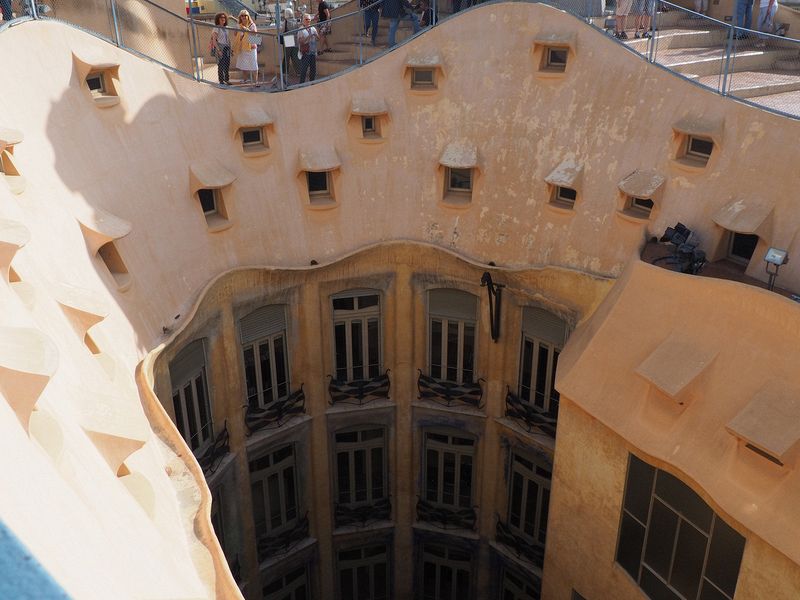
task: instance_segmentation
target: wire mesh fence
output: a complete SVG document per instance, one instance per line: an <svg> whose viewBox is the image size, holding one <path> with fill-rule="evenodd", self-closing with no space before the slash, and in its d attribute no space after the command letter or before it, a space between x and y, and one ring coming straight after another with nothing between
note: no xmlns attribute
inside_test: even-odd
<svg viewBox="0 0 800 600"><path fill-rule="evenodd" d="M334 10L333 18L320 24L315 16L311 23L301 22L306 5L295 8L275 2L265 20L265 14L257 15L258 32L249 32L246 47L241 47L242 30L231 15L226 27L217 26L205 15L177 15L148 0L42 0L36 5L26 4L35 0L0 0L0 9L5 13L5 2L11 2L13 17L28 13L37 18L55 19L74 24L103 38L205 82L256 90L272 91L286 89L328 77L368 61L418 33L478 4L475 0L417 0L412 12L394 20L381 14L382 1L354 0ZM664 0L615 0L613 10L607 9L604 0L520 0L545 3L576 16L615 37L617 41L646 59L702 87L800 119L800 41L784 37L788 26L773 22L775 15L768 6L754 17L760 32L719 21ZM213 41L222 38L227 44ZM238 6L238 0L227 0Z"/></svg>
<svg viewBox="0 0 800 600"><path fill-rule="evenodd" d="M0 29L4 28L34 17L35 15L35 7L34 0L0 0Z"/></svg>

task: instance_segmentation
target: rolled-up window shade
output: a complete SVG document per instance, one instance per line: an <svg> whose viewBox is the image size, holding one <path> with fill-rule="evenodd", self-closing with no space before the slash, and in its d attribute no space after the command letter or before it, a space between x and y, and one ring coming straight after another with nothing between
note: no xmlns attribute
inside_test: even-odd
<svg viewBox="0 0 800 600"><path fill-rule="evenodd" d="M198 339L185 346L169 364L170 377L173 390L183 385L196 372L205 365L204 340Z"/></svg>
<svg viewBox="0 0 800 600"><path fill-rule="evenodd" d="M535 307L525 307L523 310L523 322L522 327L525 334L538 339L549 342L558 347L563 347L568 336L569 329L567 323L559 317L543 309Z"/></svg>
<svg viewBox="0 0 800 600"><path fill-rule="evenodd" d="M240 322L240 334L242 344L247 344L282 331L286 329L285 305L270 305L259 308L242 318Z"/></svg>
<svg viewBox="0 0 800 600"><path fill-rule="evenodd" d="M475 321L477 316L477 297L467 292L451 289L436 289L429 292L429 314L432 316L438 316L448 318L471 321Z"/></svg>

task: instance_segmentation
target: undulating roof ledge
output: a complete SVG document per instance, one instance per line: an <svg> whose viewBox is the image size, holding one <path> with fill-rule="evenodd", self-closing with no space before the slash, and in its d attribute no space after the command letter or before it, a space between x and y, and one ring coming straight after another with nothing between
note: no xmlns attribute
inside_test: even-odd
<svg viewBox="0 0 800 600"><path fill-rule="evenodd" d="M617 184L620 191L629 196L640 198L652 198L665 182L665 177L654 169L649 169L639 170L637 169L623 179Z"/></svg>
<svg viewBox="0 0 800 600"><path fill-rule="evenodd" d="M701 136L709 138L716 144L721 144L724 130L724 119L720 118L691 115L687 115L682 118L671 126L676 133L697 136Z"/></svg>
<svg viewBox="0 0 800 600"><path fill-rule="evenodd" d="M726 429L746 445L772 462L783 465L789 463L793 466L796 461L798 444L800 440L800 389L782 380L773 380L768 382L760 389L737 415L727 423Z"/></svg>
<svg viewBox="0 0 800 600"><path fill-rule="evenodd" d="M751 199L737 199L727 204L716 212L711 218L714 222L727 230L744 234L754 234L770 243L772 236L774 200L763 198L753 198Z"/></svg>
<svg viewBox="0 0 800 600"><path fill-rule="evenodd" d="M464 141L456 141L447 144L442 153L439 162L442 166L451 168L466 169L479 168L478 153L477 146L472 143Z"/></svg>
<svg viewBox="0 0 800 600"><path fill-rule="evenodd" d="M0 219L0 274L7 283L9 280L9 269L12 261L18 250L27 244L30 239L30 232L22 223L6 219Z"/></svg>
<svg viewBox="0 0 800 600"><path fill-rule="evenodd" d="M116 397L102 393L85 390L81 390L72 395L72 403L77 417L77 421L100 452L115 475L123 463L131 454L141 448L148 438L149 426L140 409L138 399L134 397Z"/></svg>
<svg viewBox="0 0 800 600"><path fill-rule="evenodd" d="M128 235L132 228L130 223L99 208L90 208L76 216L90 251L93 256L97 254L100 248L105 244Z"/></svg>
<svg viewBox="0 0 800 600"><path fill-rule="evenodd" d="M190 167L190 186L191 194L195 194L200 189L219 189L231 184L236 180L236 176L216 160L208 160L204 161L193 162Z"/></svg>
<svg viewBox="0 0 800 600"><path fill-rule="evenodd" d="M231 112L233 124L234 135L236 135L241 128L254 128L274 125L274 119L262 108L258 106L248 106L233 109Z"/></svg>
<svg viewBox="0 0 800 600"><path fill-rule="evenodd" d="M687 401L687 390L692 384L713 361L718 353L718 349L684 332L680 333L674 332L654 349L648 357L636 368L635 372L673 400L682 405Z"/></svg>
<svg viewBox="0 0 800 600"><path fill-rule="evenodd" d="M327 145L321 145L316 147L303 149L299 153L299 171L324 172L332 171L340 168L341 162L337 152L333 146Z"/></svg>
<svg viewBox="0 0 800 600"><path fill-rule="evenodd" d="M578 162L574 158L564 160L552 171L545 177L545 182L554 186L561 187L565 187L577 190L581 184L583 169L583 164Z"/></svg>
<svg viewBox="0 0 800 600"><path fill-rule="evenodd" d="M361 93L359 94L354 94L351 100L351 116L378 116L388 114L388 107L384 97Z"/></svg>
<svg viewBox="0 0 800 600"><path fill-rule="evenodd" d="M32 328L0 327L0 392L16 414L24 429L28 430L30 416L41 394L49 382L58 365L58 351L52 341L40 331Z"/></svg>
<svg viewBox="0 0 800 600"><path fill-rule="evenodd" d="M89 329L107 317L109 311L105 302L94 292L90 290L76 287L68 284L61 284L54 287L54 297L82 339Z"/></svg>

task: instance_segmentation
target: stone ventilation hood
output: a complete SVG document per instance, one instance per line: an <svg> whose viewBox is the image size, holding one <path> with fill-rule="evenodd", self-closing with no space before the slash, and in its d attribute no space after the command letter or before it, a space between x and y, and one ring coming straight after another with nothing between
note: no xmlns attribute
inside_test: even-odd
<svg viewBox="0 0 800 600"><path fill-rule="evenodd" d="M216 161L203 161L194 163L190 167L190 188L192 196L200 189L217 189L222 188L231 184L236 180L236 176Z"/></svg>
<svg viewBox="0 0 800 600"><path fill-rule="evenodd" d="M18 250L27 244L30 239L30 231L21 223L4 219L0 219L0 273L7 283L9 280L9 269L12 261Z"/></svg>
<svg viewBox="0 0 800 600"><path fill-rule="evenodd" d="M106 304L100 299L96 293L90 290L79 288L66 284L62 284L54 289L54 297L66 315L81 338L85 336L89 329L106 318L109 312Z"/></svg>
<svg viewBox="0 0 800 600"><path fill-rule="evenodd" d="M141 448L148 439L149 426L140 409L139 399L133 396L116 397L87 390L77 390L71 395L71 403L78 422L89 438L97 448L106 461L113 473L117 474L124 461L134 452Z"/></svg>
<svg viewBox="0 0 800 600"><path fill-rule="evenodd" d="M299 172L326 172L333 171L341 167L341 162L336 149L332 146L321 146L299 151Z"/></svg>
<svg viewBox="0 0 800 600"><path fill-rule="evenodd" d="M421 68L432 68L437 69L444 75L444 63L438 51L434 50L413 53L408 55L405 65L406 69Z"/></svg>
<svg viewBox="0 0 800 600"><path fill-rule="evenodd" d="M460 169L475 169L479 168L477 146L468 142L450 142L444 149L440 158L439 163L445 167Z"/></svg>
<svg viewBox="0 0 800 600"><path fill-rule="evenodd" d="M533 42L534 48L547 46L552 47L567 47L574 53L576 50L576 41L577 37L574 32L566 33L561 33L555 32L553 33L542 33L536 36Z"/></svg>
<svg viewBox="0 0 800 600"><path fill-rule="evenodd" d="M665 182L665 177L654 170L636 170L618 183L618 187L622 193L628 196L639 198L652 198L658 191Z"/></svg>
<svg viewBox="0 0 800 600"><path fill-rule="evenodd" d="M354 95L351 101L351 115L356 116L380 116L388 114L388 108L384 98L363 94L361 95Z"/></svg>
<svg viewBox="0 0 800 600"><path fill-rule="evenodd" d="M673 333L656 348L634 371L666 395L679 404L685 404L687 397L687 391L693 383L713 361L717 354L718 350L686 333Z"/></svg>
<svg viewBox="0 0 800 600"><path fill-rule="evenodd" d="M712 216L712 220L718 225L730 231L745 234L755 234L768 243L771 243L772 231L774 202L763 199L737 199L725 205Z"/></svg>
<svg viewBox="0 0 800 600"><path fill-rule="evenodd" d="M126 221L98 208L88 209L83 213L77 216L80 225L92 255L96 255L101 247L107 243L121 238L129 234L131 230L131 225Z"/></svg>
<svg viewBox="0 0 800 600"><path fill-rule="evenodd" d="M720 145L722 141L724 126L724 120L712 118L691 116L686 116L673 125L673 129L676 133L694 136L701 136L711 139L716 145Z"/></svg>
<svg viewBox="0 0 800 600"><path fill-rule="evenodd" d="M106 71L110 71L114 77L118 77L119 62L99 52L93 52L87 48L78 53L73 51L73 59L76 71L80 81L84 81L91 72Z"/></svg>
<svg viewBox="0 0 800 600"><path fill-rule="evenodd" d="M30 328L2 327L0 331L0 391L17 416L24 429L28 431L30 416L41 394L55 372L58 364L58 352L54 343L39 330Z"/></svg>
<svg viewBox="0 0 800 600"><path fill-rule="evenodd" d="M583 165L572 159L563 160L545 179L546 183L550 184L557 187L564 187L579 190L581 184L583 169Z"/></svg>
<svg viewBox="0 0 800 600"><path fill-rule="evenodd" d="M260 107L255 106L253 107L244 107L232 110L232 114L233 126L235 136L241 128L259 128L267 126L272 126L274 122L273 118L264 110Z"/></svg>
<svg viewBox="0 0 800 600"><path fill-rule="evenodd" d="M23 134L19 131L10 128L0 127L0 161L2 161L2 169L4 177L12 193L16 194L20 194L25 190L26 184L25 178L20 174L14 163L13 155L15 146L23 141Z"/></svg>
<svg viewBox="0 0 800 600"><path fill-rule="evenodd" d="M797 444L800 439L800 389L791 387L785 381L777 380L768 383L759 390L748 404L727 424L726 429L749 447L768 459L782 465L795 460Z"/></svg>

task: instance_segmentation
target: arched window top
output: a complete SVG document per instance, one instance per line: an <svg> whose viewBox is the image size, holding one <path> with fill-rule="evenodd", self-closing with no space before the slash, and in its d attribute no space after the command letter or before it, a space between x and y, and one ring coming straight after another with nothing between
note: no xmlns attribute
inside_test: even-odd
<svg viewBox="0 0 800 600"><path fill-rule="evenodd" d="M205 339L201 338L193 341L184 347L169 364L170 377L174 389L193 376L197 371L205 366L205 356L204 343Z"/></svg>
<svg viewBox="0 0 800 600"><path fill-rule="evenodd" d="M462 320L475 321L477 314L477 297L471 293L455 289L435 289L429 291L428 306L430 315Z"/></svg>
<svg viewBox="0 0 800 600"><path fill-rule="evenodd" d="M247 344L280 332L286 330L286 305L281 304L263 306L251 312L240 320L240 336L242 344Z"/></svg>
<svg viewBox="0 0 800 600"><path fill-rule="evenodd" d="M527 335L544 341L549 342L558 347L563 347L567 339L569 332L569 326L567 322L558 316L542 308L536 307L523 307L523 313L522 330Z"/></svg>

